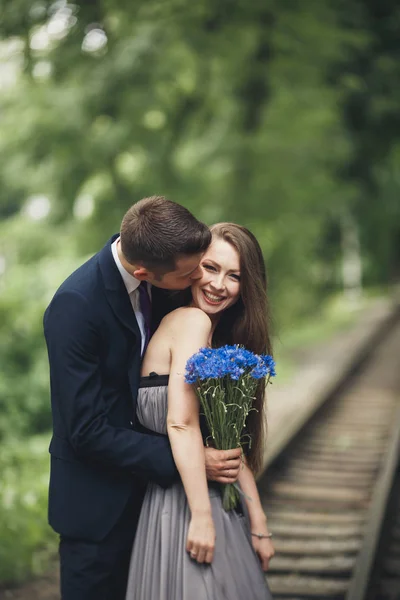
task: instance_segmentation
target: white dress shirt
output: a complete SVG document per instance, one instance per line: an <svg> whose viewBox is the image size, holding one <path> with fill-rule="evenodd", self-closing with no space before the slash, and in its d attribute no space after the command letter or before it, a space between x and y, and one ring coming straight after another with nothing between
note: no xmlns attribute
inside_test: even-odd
<svg viewBox="0 0 400 600"><path fill-rule="evenodd" d="M140 298L138 288L141 282L129 273L123 266L119 258L117 248L117 243L120 241L118 237L111 245L112 252L115 262L123 280L130 299L131 303L141 334L141 355L143 355L146 335L145 334L145 321L140 306ZM151 286L147 284L150 297L151 299L150 290Z"/></svg>

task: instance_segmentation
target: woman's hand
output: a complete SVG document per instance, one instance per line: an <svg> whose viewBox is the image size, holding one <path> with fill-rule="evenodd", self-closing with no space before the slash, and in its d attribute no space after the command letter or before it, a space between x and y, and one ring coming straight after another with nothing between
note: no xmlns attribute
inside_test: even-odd
<svg viewBox="0 0 400 600"><path fill-rule="evenodd" d="M252 541L253 547L259 558L263 571L267 571L269 567L269 562L275 553L273 545L270 538L263 538L259 539L257 536L252 536Z"/></svg>
<svg viewBox="0 0 400 600"><path fill-rule="evenodd" d="M199 563L212 563L215 544L215 528L211 513L203 513L205 514L193 515L192 516L189 526L186 549L189 553L191 558Z"/></svg>

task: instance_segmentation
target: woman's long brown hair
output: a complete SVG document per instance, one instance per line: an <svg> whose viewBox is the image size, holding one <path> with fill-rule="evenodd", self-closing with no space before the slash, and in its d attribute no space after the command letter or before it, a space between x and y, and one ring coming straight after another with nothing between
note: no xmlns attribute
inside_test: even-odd
<svg viewBox="0 0 400 600"><path fill-rule="evenodd" d="M226 344L233 345L238 344L257 354L272 354L272 348L269 330L269 312L267 298L267 280L264 261L261 249L255 236L245 227L232 223L225 223L214 224L211 229L213 239L223 239L234 247L239 254L240 262L240 297L234 305L222 313L213 335L213 346L218 347ZM253 405L256 410L249 413L246 424L246 433L251 436L251 445L245 450L248 463L253 472L258 473L262 466L266 430L265 397L265 385L263 381L257 388L255 401ZM171 309L190 304L191 294L190 288L174 295L171 300Z"/></svg>
<svg viewBox="0 0 400 600"><path fill-rule="evenodd" d="M231 223L219 223L212 226L211 230L213 238L223 239L234 247L239 254L240 262L240 298L233 306L223 312L213 335L213 346L220 346L226 344L239 344L258 354L272 354L272 348L269 330L269 314L267 296L267 280L264 260L260 246L254 235L247 228ZM265 436L266 432L266 418L264 405L265 397L265 385L263 381L258 387L255 401L253 405L256 411L251 411L247 419L246 431L251 437L251 446L246 454L248 463L251 469L257 473L262 466Z"/></svg>

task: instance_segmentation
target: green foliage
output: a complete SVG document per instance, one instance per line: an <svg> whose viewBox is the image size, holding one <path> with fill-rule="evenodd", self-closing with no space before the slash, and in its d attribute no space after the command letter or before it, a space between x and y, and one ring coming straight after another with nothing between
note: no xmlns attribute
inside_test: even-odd
<svg viewBox="0 0 400 600"><path fill-rule="evenodd" d="M1 481L0 486L0 581L5 583L20 581L32 574L39 574L47 567L49 559L55 552L58 539L47 523L48 456L47 449L49 439L47 435L42 437L36 436L26 440L14 440L2 445L0 460Z"/></svg>
<svg viewBox="0 0 400 600"><path fill-rule="evenodd" d="M43 313L54 292L55 286L63 280L82 260L74 258L68 235L52 229L42 223L33 228L27 228L27 222L23 219L10 220L1 229L0 252L5 260L5 273L1 279L0 308L0 362L2 366L0 377L0 440L20 434L26 435L30 433L47 431L51 425L50 411L48 370L42 325Z"/></svg>

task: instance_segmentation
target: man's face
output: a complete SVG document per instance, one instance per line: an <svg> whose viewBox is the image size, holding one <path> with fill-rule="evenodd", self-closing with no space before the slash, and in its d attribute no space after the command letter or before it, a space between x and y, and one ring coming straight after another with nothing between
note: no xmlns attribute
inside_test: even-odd
<svg viewBox="0 0 400 600"><path fill-rule="evenodd" d="M202 253L194 255L181 255L176 261L175 270L164 274L161 278L156 276L154 273L149 272L146 280L153 285L160 288L172 290L182 290L187 288L192 285L193 281L202 277L202 272L199 266L200 261L202 257Z"/></svg>

